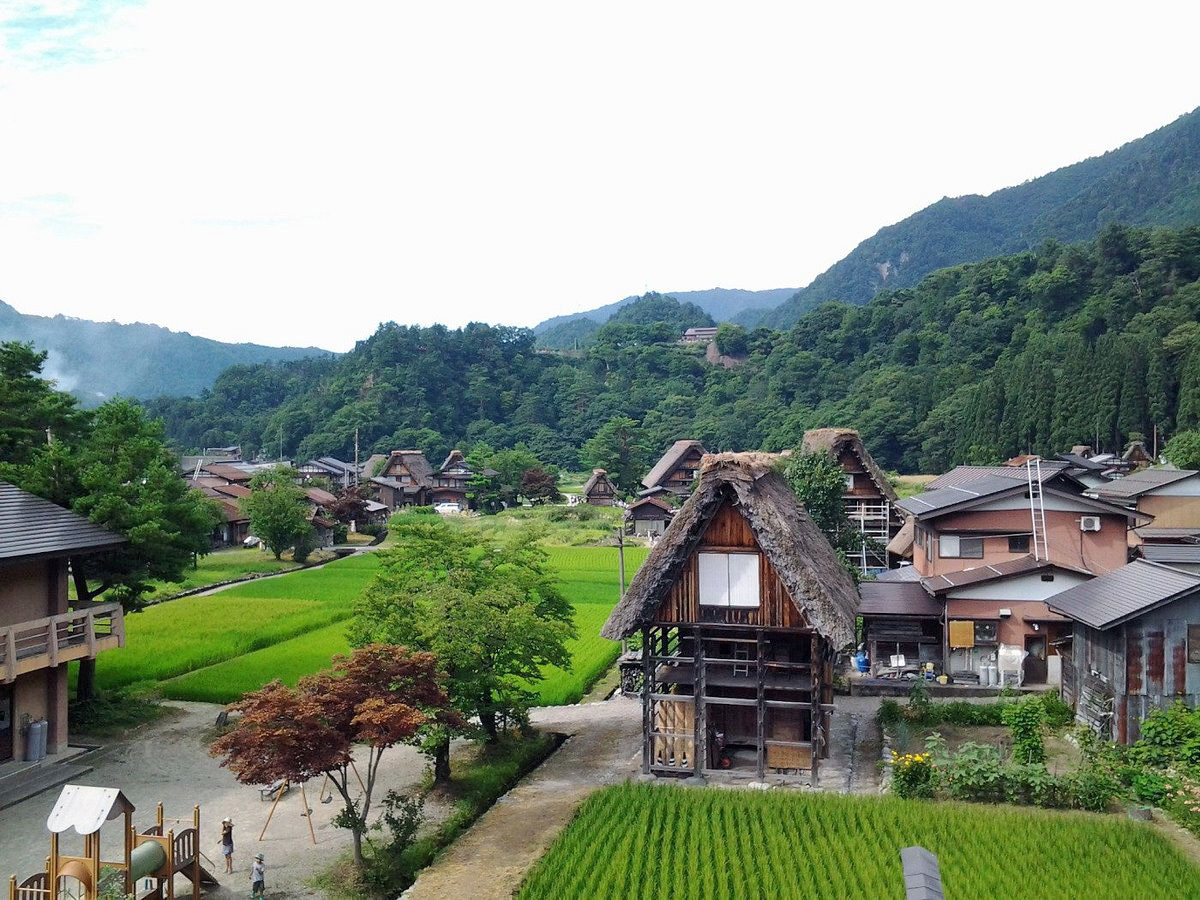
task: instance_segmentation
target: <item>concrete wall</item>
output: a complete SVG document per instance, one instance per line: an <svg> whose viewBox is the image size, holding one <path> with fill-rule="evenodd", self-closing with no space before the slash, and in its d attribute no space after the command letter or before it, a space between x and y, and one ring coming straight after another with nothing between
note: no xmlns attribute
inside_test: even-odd
<svg viewBox="0 0 1200 900"><path fill-rule="evenodd" d="M51 573L62 564L41 560L0 567L0 627L38 619L64 611L59 609L56 587Z"/></svg>
<svg viewBox="0 0 1200 900"><path fill-rule="evenodd" d="M12 685L13 700L14 758L20 760L26 758L25 736L19 732L28 715L28 722L46 718L50 724L47 742L48 753L55 754L66 750L68 739L68 714L67 710L68 694L67 663L54 668L35 671L18 677Z"/></svg>

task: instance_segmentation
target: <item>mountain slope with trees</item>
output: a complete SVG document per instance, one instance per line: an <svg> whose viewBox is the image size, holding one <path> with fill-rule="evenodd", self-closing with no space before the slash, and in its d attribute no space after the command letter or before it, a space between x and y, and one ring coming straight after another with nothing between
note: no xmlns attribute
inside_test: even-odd
<svg viewBox="0 0 1200 900"><path fill-rule="evenodd" d="M784 303L762 317L761 323L773 327L791 327L807 311L828 300L864 304L880 290L910 287L933 270L1003 254L1032 250L1045 239L1073 242L1091 239L1108 223L1178 226L1200 222L1200 109L1152 133L1105 154L1060 169L1026 183L984 195L945 198L872 236Z"/></svg>
<svg viewBox="0 0 1200 900"><path fill-rule="evenodd" d="M0 300L0 341L21 341L49 354L46 370L62 389L73 393L89 406L118 395L136 398L193 395L211 386L221 372L234 365L331 355L320 348L271 347L253 343L225 343L153 325L93 321L62 316L47 317L23 314Z"/></svg>
<svg viewBox="0 0 1200 900"><path fill-rule="evenodd" d="M537 351L530 330L473 325L461 330L385 325L342 358L240 367L228 371L201 397L159 400L149 404L183 448L234 443L276 454L282 434L284 455L351 454L356 425L364 452L416 445L436 459L453 446L507 448L523 442L541 461L571 469L596 462L582 449L613 420L633 420L639 446L627 448L635 458L654 458L678 437L698 438L711 449L781 449L797 445L805 428L856 426L883 465L904 471L940 471L955 463L993 461L1024 451L1048 452L1087 442L1118 450L1132 436L1169 436L1200 423L1200 227L1145 229L1109 226L1092 242L1075 246L1046 241L1035 250L941 270L911 288L881 293L866 305L824 303L785 333L758 328L744 336L744 361L733 370L708 364L697 347L678 344L678 321L612 323L597 331L594 345L578 355ZM651 298L653 305L676 316L683 305Z"/></svg>

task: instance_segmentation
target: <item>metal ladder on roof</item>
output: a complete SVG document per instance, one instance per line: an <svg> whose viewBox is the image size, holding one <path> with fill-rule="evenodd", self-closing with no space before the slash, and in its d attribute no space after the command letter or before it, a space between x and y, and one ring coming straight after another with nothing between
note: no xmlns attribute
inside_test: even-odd
<svg viewBox="0 0 1200 900"><path fill-rule="evenodd" d="M1027 472L1028 494L1030 502L1032 540L1034 560L1049 560L1048 539L1045 516L1040 458L1033 458L1026 463Z"/></svg>

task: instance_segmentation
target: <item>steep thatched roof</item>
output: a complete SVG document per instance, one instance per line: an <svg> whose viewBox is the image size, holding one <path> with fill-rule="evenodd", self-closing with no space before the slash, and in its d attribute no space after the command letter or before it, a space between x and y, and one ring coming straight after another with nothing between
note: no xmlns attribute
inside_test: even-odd
<svg viewBox="0 0 1200 900"><path fill-rule="evenodd" d="M582 492L585 497L590 496L591 492L598 486L607 483L610 493L615 495L617 491L616 487L603 468L597 468L593 470L593 474L585 484Z"/></svg>
<svg viewBox="0 0 1200 900"><path fill-rule="evenodd" d="M856 430L847 428L822 428L805 431L801 448L809 454L824 451L837 456L848 447L857 457L883 496L893 503L897 502L898 498L887 476L877 464L865 446Z"/></svg>
<svg viewBox="0 0 1200 900"><path fill-rule="evenodd" d="M404 465L417 484L423 486L428 486L432 483L433 469L423 451L414 449L394 450L390 453L387 465L381 474L391 474L394 464Z"/></svg>
<svg viewBox="0 0 1200 900"><path fill-rule="evenodd" d="M693 450L697 450L703 455L706 451L699 440L683 439L674 442L671 447L667 450L642 481L643 485L647 488L653 488L661 484L679 465L685 456Z"/></svg>
<svg viewBox="0 0 1200 900"><path fill-rule="evenodd" d="M601 633L609 639L621 639L651 620L700 541L707 525L726 500L733 502L747 520L763 552L775 568L797 607L803 611L816 631L839 647L852 641L859 598L854 584L822 532L817 528L786 481L775 469L776 455L760 453L723 453L703 457L698 485L678 512L639 570L624 598L614 609Z"/></svg>

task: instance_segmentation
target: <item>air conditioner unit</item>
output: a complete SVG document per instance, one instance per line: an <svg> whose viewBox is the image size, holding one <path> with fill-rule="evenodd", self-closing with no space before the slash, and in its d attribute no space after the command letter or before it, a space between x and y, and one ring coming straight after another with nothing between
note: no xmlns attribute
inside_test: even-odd
<svg viewBox="0 0 1200 900"><path fill-rule="evenodd" d="M1101 520L1099 516L1085 516L1080 518L1080 530L1086 532L1097 532L1101 530Z"/></svg>

